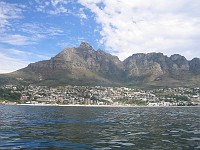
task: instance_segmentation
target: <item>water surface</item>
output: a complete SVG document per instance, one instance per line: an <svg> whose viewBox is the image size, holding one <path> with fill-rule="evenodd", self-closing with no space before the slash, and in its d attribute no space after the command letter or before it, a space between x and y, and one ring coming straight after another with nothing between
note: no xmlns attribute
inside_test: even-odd
<svg viewBox="0 0 200 150"><path fill-rule="evenodd" d="M14 106L0 105L0 149L50 149L95 149L168 149L200 149L200 107L162 107L158 108L152 107L129 107L131 108L123 107L70 107L48 106L20 106L16 105Z"/></svg>

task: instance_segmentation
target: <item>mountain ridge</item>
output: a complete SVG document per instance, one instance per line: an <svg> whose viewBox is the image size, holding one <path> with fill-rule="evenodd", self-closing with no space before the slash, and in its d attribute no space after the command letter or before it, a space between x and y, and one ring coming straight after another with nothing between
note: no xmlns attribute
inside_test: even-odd
<svg viewBox="0 0 200 150"><path fill-rule="evenodd" d="M85 42L82 42L79 47L70 48L66 48L54 57L48 60L41 61L34 63L29 64L28 66L24 68L8 74L6 75L12 78L19 78L25 81L30 81L34 83L46 84L51 82L58 84L91 85L103 85L122 86L126 85L133 86L179 86L186 85L191 86L200 85L199 81L200 77L200 58L195 58L189 61L185 57L178 54L171 55L170 58L162 53L138 53L128 57L124 61L120 61L118 57L105 52L101 50L94 50L92 46Z"/></svg>

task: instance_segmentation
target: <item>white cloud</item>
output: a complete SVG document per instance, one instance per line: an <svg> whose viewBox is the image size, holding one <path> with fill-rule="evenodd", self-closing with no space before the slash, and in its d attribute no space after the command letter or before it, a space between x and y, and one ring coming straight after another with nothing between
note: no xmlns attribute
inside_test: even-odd
<svg viewBox="0 0 200 150"><path fill-rule="evenodd" d="M87 19L88 18L86 14L85 13L83 8L80 8L79 10L80 14L79 12L79 17L82 19Z"/></svg>
<svg viewBox="0 0 200 150"><path fill-rule="evenodd" d="M22 5L12 4L1 1L0 2L0 27L2 28L6 26L10 26L11 25L10 20L11 19L17 19L22 18L21 14L22 14L24 6Z"/></svg>
<svg viewBox="0 0 200 150"><path fill-rule="evenodd" d="M70 14L71 12L70 10L65 7L70 1L68 0L57 0L43 1L35 0L35 1L38 5L36 6L36 10L40 12L46 13L52 15Z"/></svg>
<svg viewBox="0 0 200 150"><path fill-rule="evenodd" d="M56 36L62 35L66 35L63 30L57 27L52 27L49 25L32 23L24 23L24 24L17 26L19 27L14 30L19 32L22 34L12 34L5 32L9 30L9 29L4 28L4 32L2 28L2 35L0 38L0 42L12 45L23 45L36 44L36 42L37 42L44 39L50 39L55 37ZM25 35L20 35L23 34Z"/></svg>
<svg viewBox="0 0 200 150"><path fill-rule="evenodd" d="M80 18L81 25L82 24L84 24L84 20L88 19L88 17L84 11L84 8L81 8L77 7L77 5L76 1L70 0L58 0L42 1L36 0L34 1L38 4L35 7L37 11L45 13L51 15L56 16L65 15L72 15Z"/></svg>
<svg viewBox="0 0 200 150"><path fill-rule="evenodd" d="M25 36L17 34L11 35L8 34L0 37L0 42L13 45L26 45L30 44L29 38Z"/></svg>
<svg viewBox="0 0 200 150"><path fill-rule="evenodd" d="M12 54L22 56L27 56L27 53L23 51L15 49L10 49L8 50L12 52ZM28 54L29 54L29 53L28 52Z"/></svg>
<svg viewBox="0 0 200 150"><path fill-rule="evenodd" d="M28 61L32 61L32 62L41 60L45 60L50 59L50 55L46 54L44 54L36 52L23 51L21 50L10 48L12 49L6 49L5 51L5 47L4 49L0 49L3 53L4 51L4 54L6 54L11 57L12 55L12 58L17 58L21 60Z"/></svg>
<svg viewBox="0 0 200 150"><path fill-rule="evenodd" d="M58 46L63 49L66 48L72 47L76 47L76 44L70 43L72 42L68 42L60 41L62 42L58 42L57 45Z"/></svg>
<svg viewBox="0 0 200 150"><path fill-rule="evenodd" d="M0 68L0 73L8 73L14 71L18 70L17 69L26 67L30 62L19 60L21 59L17 59L10 57L9 57L4 54L0 53L0 65L1 63Z"/></svg>
<svg viewBox="0 0 200 150"><path fill-rule="evenodd" d="M19 30L20 31L21 31L27 34L31 34L30 35L32 38L32 40L37 41L41 39L49 39L54 37L55 36L63 35L66 34L63 30L57 27L52 27L51 25L45 24L28 23L24 23Z"/></svg>
<svg viewBox="0 0 200 150"><path fill-rule="evenodd" d="M19 34L11 34L11 32L16 31L17 28L20 28L15 26L15 21L17 22L16 20L24 18L22 14L25 8L25 6L24 5L14 4L9 3L5 2L1 1L3 2L0 2L0 32L1 36L0 37L0 42L3 43L14 45L26 45L31 43L29 40L29 38L23 35Z"/></svg>
<svg viewBox="0 0 200 150"><path fill-rule="evenodd" d="M80 19L81 25L84 25L84 21L88 19L88 17L84 11L84 8L80 8L78 13L76 14Z"/></svg>
<svg viewBox="0 0 200 150"><path fill-rule="evenodd" d="M20 13L21 14L23 10L21 9L25 6L22 5L12 4L1 1L0 4L0 9L1 7L0 12L0 18L3 19L10 19L17 18L21 18L21 17Z"/></svg>
<svg viewBox="0 0 200 150"><path fill-rule="evenodd" d="M69 0L51 0L51 4L55 7L59 6L57 5L68 4L69 2Z"/></svg>
<svg viewBox="0 0 200 150"><path fill-rule="evenodd" d="M57 46L61 48L62 49L72 47L77 47L77 45L79 45L82 41L86 41L88 40L83 37L69 37L71 38L67 38L66 40L59 41L57 44Z"/></svg>
<svg viewBox="0 0 200 150"><path fill-rule="evenodd" d="M8 48L0 47L0 73L6 73L18 70L19 69L26 67L29 63L32 63L41 60L46 60L50 59L51 56L48 54L44 54L36 52L24 51L17 49L12 48Z"/></svg>
<svg viewBox="0 0 200 150"><path fill-rule="evenodd" d="M200 57L199 47L200 31L200 1L196 0L178 0L174 1L164 0L136 0L132 1L124 0L79 0L81 4L91 10L95 15L96 22L101 25L100 35L101 33L102 38L100 42L105 45L106 49L110 50L111 53L119 56L122 60L134 53L144 52L145 53L154 51L155 52L162 52L165 54L170 55L175 53L179 53L186 56L189 59L197 55Z"/></svg>

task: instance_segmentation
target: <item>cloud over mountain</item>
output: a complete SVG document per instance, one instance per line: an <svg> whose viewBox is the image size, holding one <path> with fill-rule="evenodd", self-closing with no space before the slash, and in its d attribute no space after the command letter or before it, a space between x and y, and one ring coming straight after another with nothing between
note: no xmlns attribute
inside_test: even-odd
<svg viewBox="0 0 200 150"><path fill-rule="evenodd" d="M194 0L178 0L174 1L164 0L137 0L131 1L117 0L94 0L80 0L80 3L92 11L95 15L96 21L101 25L100 34L102 35L101 44L105 45L106 49L110 50L111 53L116 55L123 59L129 55L133 53L144 52L163 52L168 55L175 53L179 53L186 56L189 59L196 55L200 55L198 43L200 36L200 1Z"/></svg>

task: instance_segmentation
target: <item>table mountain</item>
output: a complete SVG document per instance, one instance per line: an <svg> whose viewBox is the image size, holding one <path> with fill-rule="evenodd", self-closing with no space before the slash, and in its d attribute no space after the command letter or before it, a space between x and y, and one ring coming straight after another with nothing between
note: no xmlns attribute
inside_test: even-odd
<svg viewBox="0 0 200 150"><path fill-rule="evenodd" d="M200 58L195 58L190 61L188 61L185 57L178 54L175 54L169 57L161 53L150 53L146 54L142 53L134 54L123 61L120 61L117 57L105 52L101 50L94 50L92 46L85 42L82 42L79 47L73 48L67 48L62 51L54 57L49 60L47 60L29 64L27 67L14 72L6 75L6 76L17 78L26 81L31 81L35 83L47 84L51 83L60 85L64 84L87 85L122 85L163 86L189 86L200 85L199 81L200 77Z"/></svg>

